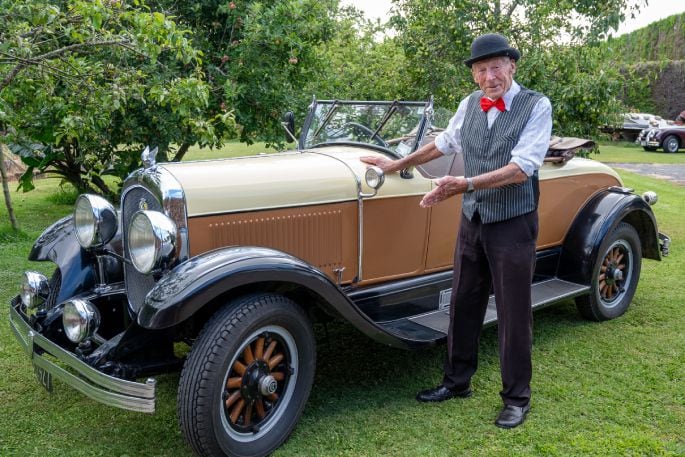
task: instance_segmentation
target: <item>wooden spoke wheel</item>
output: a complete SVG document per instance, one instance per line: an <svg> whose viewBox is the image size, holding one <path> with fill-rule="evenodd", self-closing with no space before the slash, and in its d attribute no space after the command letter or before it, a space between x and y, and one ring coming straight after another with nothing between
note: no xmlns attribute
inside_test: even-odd
<svg viewBox="0 0 685 457"><path fill-rule="evenodd" d="M641 264L641 243L637 232L634 227L626 223L620 223L613 231L608 234L602 243L592 274L591 291L589 295L576 298L576 304L580 313L585 317L592 320L605 320L612 319L621 315L626 311L634 295L640 274Z"/></svg>
<svg viewBox="0 0 685 457"><path fill-rule="evenodd" d="M184 436L197 455L208 456L267 456L286 440L294 428L302 412L312 386L316 360L314 335L308 317L298 305L284 296L273 294L254 294L229 302L209 320L193 345L181 375L178 397L179 420Z"/></svg>
<svg viewBox="0 0 685 457"><path fill-rule="evenodd" d="M251 335L232 361L224 384L225 388L222 397L223 423L229 434L235 434L237 439L244 434L260 434L278 415L278 409L280 405L289 401L298 374L297 359L297 347L288 331L282 327L268 326Z"/></svg>
<svg viewBox="0 0 685 457"><path fill-rule="evenodd" d="M625 293L625 287L626 283L630 283L631 266L633 254L631 246L624 240L616 240L608 250L600 268L600 273L598 277L598 282L600 299L604 302L606 306L611 306L620 300L621 295Z"/></svg>

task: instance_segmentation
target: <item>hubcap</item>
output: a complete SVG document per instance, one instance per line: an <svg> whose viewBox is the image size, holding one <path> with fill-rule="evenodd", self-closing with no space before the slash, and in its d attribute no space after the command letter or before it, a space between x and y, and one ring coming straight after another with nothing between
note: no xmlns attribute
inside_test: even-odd
<svg viewBox="0 0 685 457"><path fill-rule="evenodd" d="M674 138L670 138L667 142L665 146L668 151L671 152L675 151L678 147L678 141Z"/></svg>
<svg viewBox="0 0 685 457"><path fill-rule="evenodd" d="M282 415L294 389L297 376L297 350L294 340L288 331L280 327L270 326L253 333L230 363L224 382L224 391L222 397L221 412L222 422L227 433L239 441L251 441L265 434Z"/></svg>
<svg viewBox="0 0 685 457"><path fill-rule="evenodd" d="M261 378L259 382L259 391L262 396L267 396L275 394L278 388L278 384L274 377L275 376L268 375Z"/></svg>

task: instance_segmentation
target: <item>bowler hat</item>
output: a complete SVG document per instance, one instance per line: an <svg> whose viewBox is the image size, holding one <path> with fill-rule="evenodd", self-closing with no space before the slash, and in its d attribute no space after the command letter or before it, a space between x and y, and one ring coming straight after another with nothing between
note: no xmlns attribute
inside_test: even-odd
<svg viewBox="0 0 685 457"><path fill-rule="evenodd" d="M507 38L499 34L494 33L490 33L479 36L475 39L471 46L471 57L463 62L469 67L475 62L493 57L503 56L507 56L517 61L520 57L520 53L517 49L510 47Z"/></svg>

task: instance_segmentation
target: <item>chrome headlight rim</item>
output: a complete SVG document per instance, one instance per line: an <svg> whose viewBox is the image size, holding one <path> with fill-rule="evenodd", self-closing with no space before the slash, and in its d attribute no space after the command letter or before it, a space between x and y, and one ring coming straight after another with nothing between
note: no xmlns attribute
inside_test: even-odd
<svg viewBox="0 0 685 457"><path fill-rule="evenodd" d="M135 269L144 275L169 267L179 258L179 232L175 223L163 213L156 211L142 210L137 212L132 217L127 232L128 245L127 247L130 260Z"/></svg>
<svg viewBox="0 0 685 457"><path fill-rule="evenodd" d="M92 194L83 194L78 197L74 207L73 218L75 233L77 240L82 247L87 249L101 247L110 241L116 235L118 227L118 219L116 211L112 204L100 196Z"/></svg>
<svg viewBox="0 0 685 457"><path fill-rule="evenodd" d="M23 275L21 287L20 299L27 310L36 310L43 304L44 304L49 294L49 282L46 276L38 272L32 271L26 271Z"/></svg>
<svg viewBox="0 0 685 457"><path fill-rule="evenodd" d="M80 299L73 299L63 303L62 316L64 333L67 338L74 343L79 343L92 336L98 330L100 323L100 314L97 308L88 301Z"/></svg>
<svg viewBox="0 0 685 457"><path fill-rule="evenodd" d="M384 183L385 178L385 174L382 169L376 166L370 166L366 169L365 176L365 180L367 185L374 190L378 190Z"/></svg>

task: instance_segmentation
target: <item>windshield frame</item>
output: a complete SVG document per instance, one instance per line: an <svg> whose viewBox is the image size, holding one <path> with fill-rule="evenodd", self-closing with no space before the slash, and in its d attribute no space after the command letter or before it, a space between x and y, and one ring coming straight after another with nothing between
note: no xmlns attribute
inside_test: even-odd
<svg viewBox="0 0 685 457"><path fill-rule="evenodd" d="M379 149L394 157L402 157L396 151L378 144L350 141L335 141L316 143L307 145L307 138L317 115L317 109L322 105L330 105L330 109L323 117L321 124L316 127L315 137L330 121L339 107L350 105L369 106L385 106L386 108L377 125L369 126L375 135L380 132L400 106L404 106L412 108L420 107L424 108L418 123L417 133L414 139L410 150L406 155L413 153L419 146L432 123L433 111L433 96L424 102L418 101L402 101L398 100L390 101L341 100L318 100L314 97L308 108L308 112L298 142L298 150L339 144L371 146L375 149Z"/></svg>

